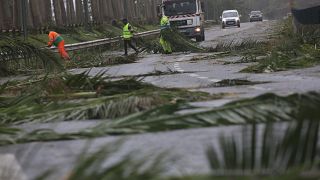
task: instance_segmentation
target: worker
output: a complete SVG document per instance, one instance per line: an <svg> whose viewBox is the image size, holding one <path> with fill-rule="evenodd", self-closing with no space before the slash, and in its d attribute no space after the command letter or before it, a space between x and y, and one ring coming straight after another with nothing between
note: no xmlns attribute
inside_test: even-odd
<svg viewBox="0 0 320 180"><path fill-rule="evenodd" d="M161 28L160 43L162 46L165 54L171 54L172 52L171 44L163 37L162 33L164 33L163 31L170 28L170 24L169 19L167 16L163 15L161 18L160 25Z"/></svg>
<svg viewBox="0 0 320 180"><path fill-rule="evenodd" d="M139 53L138 49L132 44L131 40L133 36L133 31L131 25L129 24L127 19L123 19L122 21L124 25L123 30L123 34L124 46L125 54L123 55L127 56L128 54L128 45L133 49L137 52L135 53Z"/></svg>
<svg viewBox="0 0 320 180"><path fill-rule="evenodd" d="M53 45L57 47L61 57L66 60L70 60L70 58L64 47L65 43L64 39L56 32L52 31L48 31L48 39L49 37L48 47L51 47Z"/></svg>

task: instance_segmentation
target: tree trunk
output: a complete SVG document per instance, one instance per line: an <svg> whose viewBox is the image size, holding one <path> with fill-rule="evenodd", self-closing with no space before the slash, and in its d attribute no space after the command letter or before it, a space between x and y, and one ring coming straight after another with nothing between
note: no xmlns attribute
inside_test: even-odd
<svg viewBox="0 0 320 180"><path fill-rule="evenodd" d="M12 14L11 9L12 11L12 1L8 0L1 0L2 8L1 10L3 14L2 13L3 17L3 25L4 29L11 29L13 25L13 21Z"/></svg>
<svg viewBox="0 0 320 180"><path fill-rule="evenodd" d="M4 29L4 25L3 21L4 23L4 17L3 12L2 8L3 10L3 5L2 1L4 0L0 0L0 30Z"/></svg>
<svg viewBox="0 0 320 180"><path fill-rule="evenodd" d="M27 4L28 11L27 9L27 27L32 28L30 29L34 28L33 18L32 17L31 4L29 1Z"/></svg>
<svg viewBox="0 0 320 180"><path fill-rule="evenodd" d="M67 0L67 16L68 24L75 24L75 14L73 0Z"/></svg>
<svg viewBox="0 0 320 180"><path fill-rule="evenodd" d="M100 13L99 4L99 0L92 0L91 2L92 14L94 23L95 22L101 23Z"/></svg>
<svg viewBox="0 0 320 180"><path fill-rule="evenodd" d="M21 0L14 0L13 3L13 26L18 29L22 28L21 27L21 7L22 9L21 4Z"/></svg>
<svg viewBox="0 0 320 180"><path fill-rule="evenodd" d="M44 24L48 26L48 25L52 25L53 21L52 15L52 11L51 0L42 0L44 1L43 6L43 8L41 8L41 14L45 17L43 18L45 23Z"/></svg>
<svg viewBox="0 0 320 180"><path fill-rule="evenodd" d="M43 15L41 13L41 5L43 1L44 0L30 0L29 2L31 7L31 11L30 13L33 20L33 22L34 28L38 28L42 26L43 25L42 22L43 22L42 19Z"/></svg>
<svg viewBox="0 0 320 180"><path fill-rule="evenodd" d="M84 11L83 7L82 0L75 0L76 4L76 12L77 22L78 24L82 24L84 20Z"/></svg>
<svg viewBox="0 0 320 180"><path fill-rule="evenodd" d="M62 26L63 24L61 11L60 4L59 0L53 0L54 13L55 17L56 26Z"/></svg>
<svg viewBox="0 0 320 180"><path fill-rule="evenodd" d="M61 12L62 21L63 25L67 25L67 18L65 5L64 0L59 0L59 1Z"/></svg>

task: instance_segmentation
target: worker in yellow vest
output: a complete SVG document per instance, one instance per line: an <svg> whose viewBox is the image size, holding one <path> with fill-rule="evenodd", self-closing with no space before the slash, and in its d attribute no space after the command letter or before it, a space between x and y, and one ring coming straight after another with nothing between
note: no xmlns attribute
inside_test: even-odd
<svg viewBox="0 0 320 180"><path fill-rule="evenodd" d="M165 54L171 54L172 52L171 44L161 35L160 38L160 43L162 46ZM160 25L161 29L161 33L163 33L164 30L170 28L170 24L169 19L167 16L163 15L161 18Z"/></svg>
<svg viewBox="0 0 320 180"><path fill-rule="evenodd" d="M133 36L133 31L131 25L129 24L127 19L123 19L123 21L122 21L124 25L123 30L123 34L124 46L125 54L123 55L127 56L128 54L128 45L133 49L137 52L135 53L139 53L138 49L132 44L131 40Z"/></svg>

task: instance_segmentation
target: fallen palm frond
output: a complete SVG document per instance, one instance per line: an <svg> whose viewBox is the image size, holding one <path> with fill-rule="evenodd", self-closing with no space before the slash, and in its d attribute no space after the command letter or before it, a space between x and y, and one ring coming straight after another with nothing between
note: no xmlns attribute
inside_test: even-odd
<svg viewBox="0 0 320 180"><path fill-rule="evenodd" d="M85 68L100 67L104 67L113 65L126 64L133 63L137 61L138 57L136 54L132 54L128 56L113 55L107 54L107 49L105 48L99 49L99 46L97 49L93 50L89 50L89 52L83 52L75 54L74 55L72 63L68 63L68 68Z"/></svg>
<svg viewBox="0 0 320 180"><path fill-rule="evenodd" d="M206 50L198 46L189 39L188 39L183 35L175 29L166 29L161 31L161 35L164 39L170 43L172 48L173 52L203 52Z"/></svg>
<svg viewBox="0 0 320 180"><path fill-rule="evenodd" d="M170 105L165 105L145 111L132 114L125 117L104 122L95 127L74 133L60 134L53 131L48 132L48 131L25 134L21 137L14 136L11 138L20 143L34 141L46 141L64 139L77 139L93 137L98 137L107 135L126 134L153 132L181 129L207 127L226 125L234 125L256 123L264 123L290 121L300 120L306 117L315 116L312 118L319 118L318 108L320 104L320 97L319 93L309 93L305 94L297 94L286 97L281 97L271 94L267 94L256 98L239 101L231 103L219 108L215 108L210 110L185 114L176 114L180 111L194 110L194 108L179 101ZM9 142L0 142L2 145Z"/></svg>
<svg viewBox="0 0 320 180"><path fill-rule="evenodd" d="M39 48L32 45L26 42L20 41L21 40L1 36L0 49L0 76L5 76L5 75L17 73L19 71L26 72L31 70L35 71L44 69L46 72L59 71L63 69L61 59L56 56L48 50Z"/></svg>
<svg viewBox="0 0 320 180"><path fill-rule="evenodd" d="M248 67L241 71L243 72L266 73L270 72L281 71L291 69L304 68L313 66L319 64L320 51L316 47L316 39L312 38L312 37L319 36L318 32L314 32L317 34L307 34L311 39L305 37L294 33L293 31L291 21L286 21L288 22L284 22L283 27L280 31L281 35L274 43L266 57L258 61L258 63Z"/></svg>
<svg viewBox="0 0 320 180"><path fill-rule="evenodd" d="M259 60L259 63L248 67L242 70L241 72L249 72L260 73L267 72L265 73L272 72L281 71L291 69L304 68L313 66L320 63L319 62L320 52L316 50L314 50L313 46L309 45L304 45L304 47L294 48L291 52L279 50L276 50L272 51L270 55L265 58L261 60Z"/></svg>
<svg viewBox="0 0 320 180"><path fill-rule="evenodd" d="M85 72L76 75L64 74L57 76L48 76L35 80L23 82L17 82L7 83L1 86L0 118L0 122L6 124L20 124L26 122L32 122L39 121L43 122L60 121L91 119L112 119L125 116L134 113L150 109L160 105L166 104L179 99L187 101L203 100L207 98L216 98L205 93L189 92L185 90L158 88L152 85L144 83L136 79L126 79L114 81L107 80L108 77L102 72L93 77L88 76L89 72Z"/></svg>
<svg viewBox="0 0 320 180"><path fill-rule="evenodd" d="M71 168L69 173L63 176L65 180L86 180L90 179L101 180L105 179L116 180L159 180L161 176L165 171L164 165L166 160L168 160L168 158L164 156L164 153L156 156L152 156L148 157L147 155L141 156L142 155L137 156L135 152L127 153L118 160L115 161L111 159L121 150L121 144L117 143L113 143L101 148L97 151L93 153L89 153L87 149L83 150L82 154L78 158ZM36 178L37 180L44 179L50 179L50 173L48 173ZM52 170L51 173L55 173Z"/></svg>
<svg viewBox="0 0 320 180"><path fill-rule="evenodd" d="M319 118L312 120L307 115L302 119L285 124L277 124L269 123L263 126L261 125L255 125L244 127L242 133L242 138L238 136L240 135L224 136L220 139L218 146L208 148L207 153L208 158L213 174L218 175L225 174L242 175L265 175L284 174L290 171L295 170L299 172L307 172L312 171L317 172L320 166L319 159L319 128L320 123ZM298 177L302 174L298 173Z"/></svg>

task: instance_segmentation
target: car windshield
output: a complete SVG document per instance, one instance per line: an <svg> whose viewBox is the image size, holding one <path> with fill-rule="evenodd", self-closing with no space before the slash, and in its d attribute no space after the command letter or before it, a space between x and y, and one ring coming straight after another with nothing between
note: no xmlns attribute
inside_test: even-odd
<svg viewBox="0 0 320 180"><path fill-rule="evenodd" d="M177 1L172 1L166 2L164 3L165 7L165 15L170 16L179 15L192 14L196 13L197 6L196 5L196 1L194 0L183 0L185 1L179 0L175 0Z"/></svg>
<svg viewBox="0 0 320 180"><path fill-rule="evenodd" d="M253 11L252 10L251 15L260 15L262 13L259 11Z"/></svg>
<svg viewBox="0 0 320 180"><path fill-rule="evenodd" d="M236 12L227 12L223 13L222 17L223 15L223 18L235 17L238 17L238 13Z"/></svg>

